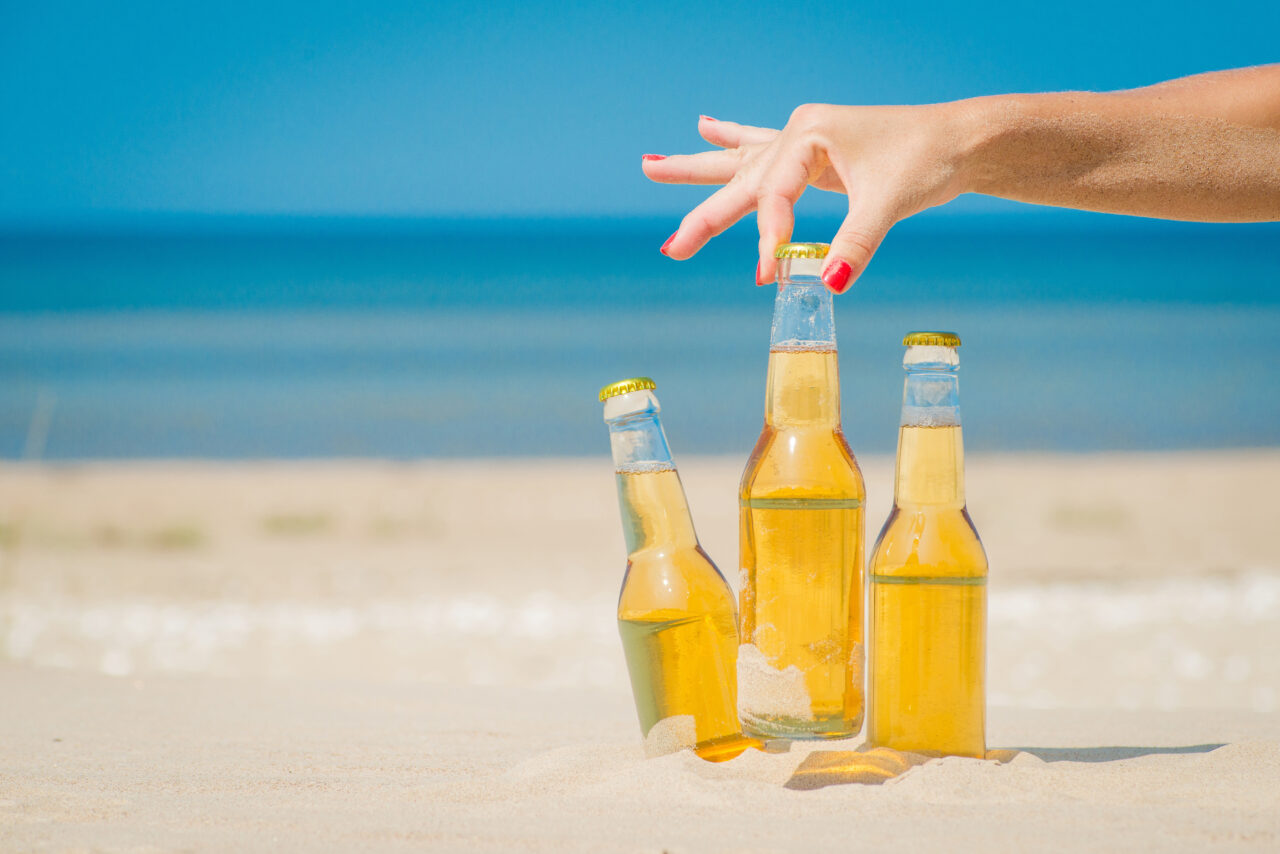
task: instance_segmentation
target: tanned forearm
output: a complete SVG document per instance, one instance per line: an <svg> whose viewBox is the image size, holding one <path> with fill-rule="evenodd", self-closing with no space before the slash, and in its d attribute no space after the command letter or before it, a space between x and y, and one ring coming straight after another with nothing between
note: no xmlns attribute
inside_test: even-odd
<svg viewBox="0 0 1280 854"><path fill-rule="evenodd" d="M1263 66L1206 73L1168 81L1145 87L1111 93L1114 98L1143 113L1210 118L1248 127L1280 129L1280 63Z"/></svg>
<svg viewBox="0 0 1280 854"><path fill-rule="evenodd" d="M966 190L1026 202L1125 214L1187 220L1236 222L1280 219L1280 65L1197 76L1141 89L1110 93L1077 92L987 97L953 104L967 129L967 150L962 160Z"/></svg>
<svg viewBox="0 0 1280 854"><path fill-rule="evenodd" d="M719 149L676 156L644 155L641 168L651 180L668 183L724 185L688 213L659 250L673 259L689 258L714 237L754 210L760 235L756 282L769 283L776 277L775 247L792 238L795 203L809 186L846 194L850 210L832 240L821 277L833 292L845 293L867 266L889 229L905 218L968 193L981 193L1030 203L1168 219L1231 222L1280 220L1280 64L1199 75L1137 89L1106 93L1076 92L997 96L917 106L800 105L781 130L700 117L699 133Z"/></svg>

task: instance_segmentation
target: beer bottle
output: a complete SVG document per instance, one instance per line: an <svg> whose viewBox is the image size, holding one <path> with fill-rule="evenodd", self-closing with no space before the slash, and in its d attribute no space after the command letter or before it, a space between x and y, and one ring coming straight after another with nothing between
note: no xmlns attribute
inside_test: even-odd
<svg viewBox="0 0 1280 854"><path fill-rule="evenodd" d="M865 489L862 475L842 432L832 294L818 278L827 244L795 243L780 246L775 255L780 260L768 368L764 427L740 481L740 513L742 646L739 651L740 714L745 729L754 735L791 738L839 738L857 734L863 720L863 558Z"/></svg>
<svg viewBox="0 0 1280 854"><path fill-rule="evenodd" d="M658 756L688 747L708 761L724 761L759 743L742 735L736 712L737 617L731 588L699 544L682 487L659 418L660 409L651 378L635 378L604 386L599 395L609 429L628 559L618 604L618 621L647 756Z"/></svg>
<svg viewBox="0 0 1280 854"><path fill-rule="evenodd" d="M895 480L895 503L874 548L870 564L871 636L868 741L878 746L927 753L981 757L985 754L985 654L987 562L982 544L966 510L962 443L958 397L958 335L946 332L913 332L904 337L906 372Z"/></svg>

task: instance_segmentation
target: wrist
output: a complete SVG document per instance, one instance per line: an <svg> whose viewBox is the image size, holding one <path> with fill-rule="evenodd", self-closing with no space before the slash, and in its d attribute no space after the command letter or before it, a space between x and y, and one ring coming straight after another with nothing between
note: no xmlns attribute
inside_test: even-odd
<svg viewBox="0 0 1280 854"><path fill-rule="evenodd" d="M972 98L940 105L945 109L944 124L954 176L955 194L970 193L993 194L998 167L992 158L999 140L1014 123L1022 108L1015 94Z"/></svg>

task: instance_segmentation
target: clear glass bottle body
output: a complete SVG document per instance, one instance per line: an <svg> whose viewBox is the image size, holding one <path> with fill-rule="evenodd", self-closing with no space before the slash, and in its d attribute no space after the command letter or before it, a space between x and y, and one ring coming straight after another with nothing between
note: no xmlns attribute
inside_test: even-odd
<svg viewBox="0 0 1280 854"><path fill-rule="evenodd" d="M746 731L761 736L792 738L840 738L857 734L863 719L863 559L865 490L862 475L841 430L837 355L831 295L817 276L821 260L797 259L781 261L769 361L764 428L746 466L740 485L741 646L739 652L739 713Z"/></svg>
<svg viewBox="0 0 1280 854"><path fill-rule="evenodd" d="M980 757L985 755L986 599L987 559L965 505L963 450L958 401L958 361L953 347L909 347L903 366L907 368L895 480L895 504L872 551L869 571L871 622L868 743L905 751Z"/></svg>
<svg viewBox="0 0 1280 854"><path fill-rule="evenodd" d="M688 747L704 758L715 762L731 758L759 742L743 737L736 713L737 618L732 590L698 542L682 486L661 427L657 399L650 391L636 391L605 401L605 419L610 429L619 501L629 558L618 602L617 617L647 756L658 756Z"/></svg>

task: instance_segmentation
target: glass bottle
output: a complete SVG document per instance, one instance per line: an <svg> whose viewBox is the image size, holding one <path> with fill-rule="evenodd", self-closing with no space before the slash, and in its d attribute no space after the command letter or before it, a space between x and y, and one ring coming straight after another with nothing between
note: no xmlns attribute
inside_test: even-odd
<svg viewBox="0 0 1280 854"><path fill-rule="evenodd" d="M874 547L870 564L871 635L868 742L898 750L978 757L985 755L985 656L987 559L966 507L957 375L959 336L943 332L913 332L904 337L906 376L895 477L895 504Z"/></svg>
<svg viewBox="0 0 1280 854"><path fill-rule="evenodd" d="M698 542L682 486L659 419L660 408L651 378L635 378L605 386L600 393L610 437L628 558L618 604L618 621L647 756L658 756L688 747L709 761L724 761L759 743L742 735L736 711L737 618L732 590Z"/></svg>
<svg viewBox="0 0 1280 854"><path fill-rule="evenodd" d="M745 730L755 735L792 738L840 738L857 734L863 720L863 563L865 487L861 473L842 432L832 294L818 278L827 244L785 244L776 251L780 260L769 357L764 428L742 474L739 494L740 512L742 646L739 651L739 711Z"/></svg>

